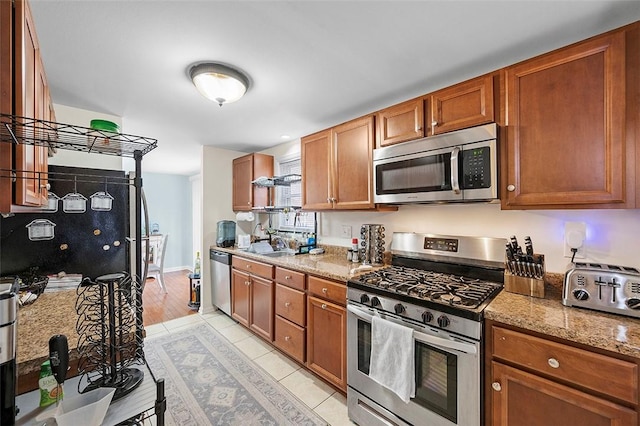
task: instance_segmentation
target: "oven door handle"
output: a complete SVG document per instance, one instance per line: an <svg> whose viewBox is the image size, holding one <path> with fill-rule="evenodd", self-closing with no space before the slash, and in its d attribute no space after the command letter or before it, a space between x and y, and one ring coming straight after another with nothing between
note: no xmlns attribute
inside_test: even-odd
<svg viewBox="0 0 640 426"><path fill-rule="evenodd" d="M414 339L420 342L438 346L444 349L454 350L468 354L477 354L477 349L475 345L453 340L438 337L423 333L413 329ZM347 305L347 310L356 316L367 322L371 323L373 316L352 305ZM385 318L386 321L397 323L397 321L392 321Z"/></svg>

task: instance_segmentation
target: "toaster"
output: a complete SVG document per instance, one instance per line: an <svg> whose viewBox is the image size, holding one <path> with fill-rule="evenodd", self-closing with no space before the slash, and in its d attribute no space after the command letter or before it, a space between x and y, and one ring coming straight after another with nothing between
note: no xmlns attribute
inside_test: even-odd
<svg viewBox="0 0 640 426"><path fill-rule="evenodd" d="M566 306L579 307L640 318L640 271L636 268L612 265L592 263L575 263L573 268L566 272L564 279L562 303Z"/></svg>

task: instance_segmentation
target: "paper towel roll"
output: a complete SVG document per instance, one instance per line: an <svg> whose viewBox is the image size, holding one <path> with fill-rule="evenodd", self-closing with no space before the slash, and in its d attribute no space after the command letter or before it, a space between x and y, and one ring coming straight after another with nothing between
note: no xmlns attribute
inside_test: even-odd
<svg viewBox="0 0 640 426"><path fill-rule="evenodd" d="M240 212L236 214L236 221L253 221L255 218L254 213L252 212Z"/></svg>

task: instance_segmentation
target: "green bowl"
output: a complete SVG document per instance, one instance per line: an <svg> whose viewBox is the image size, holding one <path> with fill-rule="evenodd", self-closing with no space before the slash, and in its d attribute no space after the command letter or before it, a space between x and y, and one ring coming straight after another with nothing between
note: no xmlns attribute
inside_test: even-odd
<svg viewBox="0 0 640 426"><path fill-rule="evenodd" d="M90 127L95 130L104 131L115 133L119 133L119 125L113 122L107 120L97 119L93 119L90 123Z"/></svg>

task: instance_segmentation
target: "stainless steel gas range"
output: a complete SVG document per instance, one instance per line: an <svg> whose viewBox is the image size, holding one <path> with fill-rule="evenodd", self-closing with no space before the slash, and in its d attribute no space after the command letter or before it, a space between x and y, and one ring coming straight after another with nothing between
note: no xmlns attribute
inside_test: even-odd
<svg viewBox="0 0 640 426"><path fill-rule="evenodd" d="M507 239L407 233L394 233L391 244L392 266L358 276L348 281L347 353L348 383L347 395L349 418L361 425L386 425L427 424L432 426L481 425L481 375L483 310L495 295L502 290L504 275L504 249ZM400 331L410 329L414 348L399 349L413 351L413 373L408 373L415 382L414 394L407 403L389 386L371 378L370 368L372 357L386 356L379 347L380 333L386 322L402 326ZM390 376L403 374L406 370L394 372L394 362L389 362Z"/></svg>

